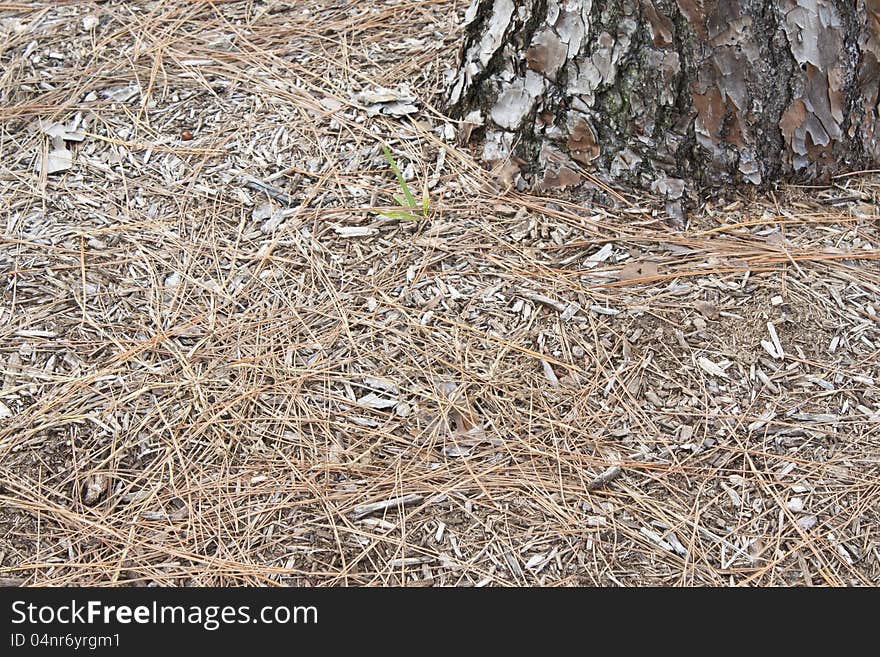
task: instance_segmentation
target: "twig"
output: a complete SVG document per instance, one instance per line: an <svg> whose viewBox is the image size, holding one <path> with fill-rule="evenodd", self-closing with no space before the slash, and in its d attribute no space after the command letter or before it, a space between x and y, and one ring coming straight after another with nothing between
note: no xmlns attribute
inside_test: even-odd
<svg viewBox="0 0 880 657"><path fill-rule="evenodd" d="M621 475L622 471L621 467L617 465L614 465L592 480L587 486L587 490L593 490L602 487L606 485Z"/></svg>
<svg viewBox="0 0 880 657"><path fill-rule="evenodd" d="M362 505L355 507L353 514L354 518L357 519L367 516L378 511L382 511L391 507L399 507L416 504L420 503L423 499L422 495L414 494L409 494L404 496L378 502Z"/></svg>
<svg viewBox="0 0 880 657"><path fill-rule="evenodd" d="M279 201L291 207L295 204L295 200L289 195L275 187L250 176L243 176L242 178L247 188L264 193L271 198Z"/></svg>

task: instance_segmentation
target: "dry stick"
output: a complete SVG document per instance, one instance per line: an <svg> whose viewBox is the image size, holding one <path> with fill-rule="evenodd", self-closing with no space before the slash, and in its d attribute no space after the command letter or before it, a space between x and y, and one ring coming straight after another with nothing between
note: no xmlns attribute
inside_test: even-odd
<svg viewBox="0 0 880 657"><path fill-rule="evenodd" d="M622 471L621 467L617 465L614 465L592 480L587 486L587 490L594 490L604 486L612 481L621 475Z"/></svg>
<svg viewBox="0 0 880 657"><path fill-rule="evenodd" d="M545 305L561 313L566 310L567 304L555 300L546 296L526 290L521 290L520 295L536 303Z"/></svg>
<svg viewBox="0 0 880 657"><path fill-rule="evenodd" d="M404 496L398 497L383 501L362 505L355 507L353 514L355 519L359 519L373 513L393 507L411 505L420 503L423 499L422 495L414 494L409 494Z"/></svg>
<svg viewBox="0 0 880 657"><path fill-rule="evenodd" d="M250 176L246 175L242 177L246 187L259 192L264 193L271 198L282 202L290 207L295 206L295 200L289 195L274 186L268 184Z"/></svg>

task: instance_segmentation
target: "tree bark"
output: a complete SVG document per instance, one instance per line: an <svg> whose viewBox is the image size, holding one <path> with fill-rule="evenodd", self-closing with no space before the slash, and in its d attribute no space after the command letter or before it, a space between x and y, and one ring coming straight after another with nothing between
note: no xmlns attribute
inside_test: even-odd
<svg viewBox="0 0 880 657"><path fill-rule="evenodd" d="M462 121L461 141L474 143L483 161L501 167L521 185L544 190L578 184L584 173L641 187L650 186L672 199L681 194L686 179L703 184L765 183L779 179L818 180L846 170L876 166L880 160L880 144L876 130L880 49L880 0L475 0L468 11L460 67L450 87L448 110Z"/></svg>

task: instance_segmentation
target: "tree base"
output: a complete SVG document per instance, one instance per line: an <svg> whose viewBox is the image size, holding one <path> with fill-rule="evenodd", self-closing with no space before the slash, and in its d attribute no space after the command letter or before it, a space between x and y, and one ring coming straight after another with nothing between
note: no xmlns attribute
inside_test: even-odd
<svg viewBox="0 0 880 657"><path fill-rule="evenodd" d="M448 111L461 120L463 141L478 141L481 159L491 166L504 166L520 182L542 192L579 184L587 171L603 180L650 188L671 200L682 195L686 180L706 185L825 179L841 171L876 166L880 160L880 144L875 133L880 65L880 0L476 0L466 14L466 33L458 74L450 86Z"/></svg>

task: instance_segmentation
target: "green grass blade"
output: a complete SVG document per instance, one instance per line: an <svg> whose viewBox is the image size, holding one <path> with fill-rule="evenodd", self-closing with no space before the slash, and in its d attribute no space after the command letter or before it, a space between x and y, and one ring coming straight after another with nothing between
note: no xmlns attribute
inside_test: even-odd
<svg viewBox="0 0 880 657"><path fill-rule="evenodd" d="M428 182L426 178L423 185L422 204L422 213L424 217L427 217L429 213L430 205Z"/></svg>
<svg viewBox="0 0 880 657"><path fill-rule="evenodd" d="M408 206L416 209L418 206L390 150L386 144L383 144L382 146L385 157L396 176L400 186L405 196Z"/></svg>
<svg viewBox="0 0 880 657"><path fill-rule="evenodd" d="M399 220L403 219L413 221L420 221L419 217L410 213L402 211L384 211L378 213L379 215L390 219Z"/></svg>

